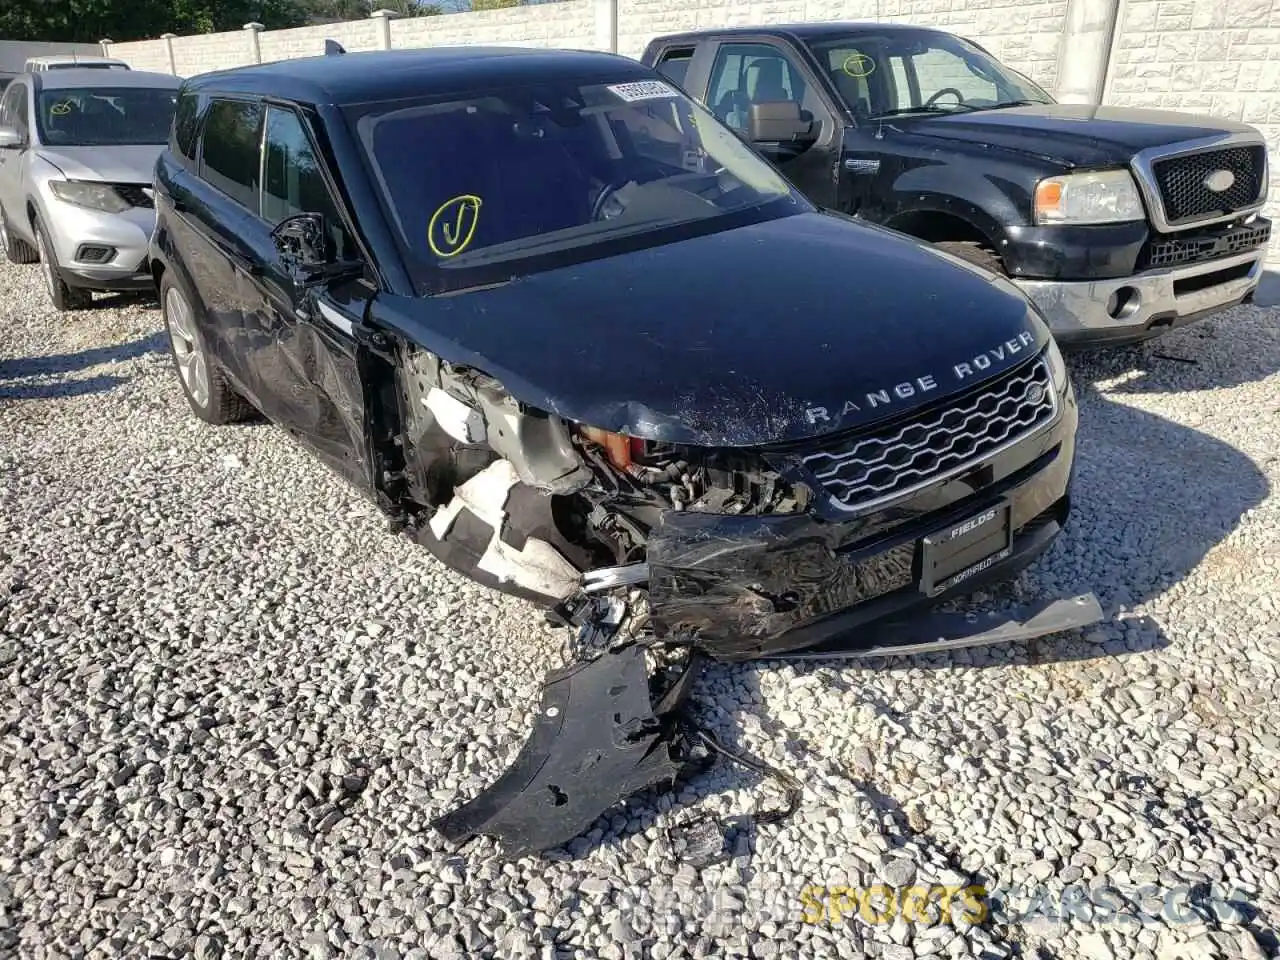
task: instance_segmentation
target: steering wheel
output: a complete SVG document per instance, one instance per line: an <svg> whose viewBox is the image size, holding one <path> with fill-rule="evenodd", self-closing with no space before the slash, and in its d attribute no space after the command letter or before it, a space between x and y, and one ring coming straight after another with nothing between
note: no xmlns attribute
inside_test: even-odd
<svg viewBox="0 0 1280 960"><path fill-rule="evenodd" d="M948 93L954 95L959 105L965 103L965 99L962 93L957 89L953 87L947 87L939 90L929 97L923 105L925 107L930 107L934 105L937 100Z"/></svg>
<svg viewBox="0 0 1280 960"><path fill-rule="evenodd" d="M626 176L605 184L600 190L591 208L591 222L608 219L619 214L622 210L609 216L604 215L605 204L622 188L633 181L634 177Z"/></svg>

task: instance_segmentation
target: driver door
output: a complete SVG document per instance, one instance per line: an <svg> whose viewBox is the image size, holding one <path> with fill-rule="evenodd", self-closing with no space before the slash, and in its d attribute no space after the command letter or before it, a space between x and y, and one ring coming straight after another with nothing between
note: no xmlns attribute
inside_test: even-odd
<svg viewBox="0 0 1280 960"><path fill-rule="evenodd" d="M274 230L283 220L301 214L318 214L324 219L326 252L334 263L357 263L363 258L324 172L326 166L302 114L291 107L267 104L263 132L259 216L244 239L247 257L243 272L245 341L251 352L248 363L262 411L311 448L326 464L361 489L373 490L363 380L365 312L377 288L364 277L331 282L301 282L297 268L278 248Z"/></svg>
<svg viewBox="0 0 1280 960"><path fill-rule="evenodd" d="M811 145L798 149L786 144L752 143L755 149L775 164L798 189L819 206L829 207L835 203L836 178L833 173L840 146L841 127L822 93L820 85L801 57L788 47L769 37L720 42L716 47L708 81L706 106L731 128L744 137L748 136L747 119L752 104L788 101L798 104L803 115L812 118L817 137Z"/></svg>

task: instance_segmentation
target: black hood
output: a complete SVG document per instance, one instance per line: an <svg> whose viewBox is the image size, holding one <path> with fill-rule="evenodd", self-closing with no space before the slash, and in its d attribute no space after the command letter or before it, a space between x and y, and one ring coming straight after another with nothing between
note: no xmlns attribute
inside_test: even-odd
<svg viewBox="0 0 1280 960"><path fill-rule="evenodd" d="M833 214L803 213L539 273L497 287L447 296L385 300L377 319L447 360L471 365L497 378L514 398L576 422L645 438L709 446L741 446L800 439L893 416L979 382L1025 360L1050 337L1047 329L1013 285L898 234Z"/></svg>
<svg viewBox="0 0 1280 960"><path fill-rule="evenodd" d="M892 120L893 124L915 135L981 144L1026 154L1031 154L1068 166L1126 165L1137 151L1194 139L1239 133L1257 134L1256 130L1242 123L1171 111L1086 105L1046 104L937 116Z"/></svg>

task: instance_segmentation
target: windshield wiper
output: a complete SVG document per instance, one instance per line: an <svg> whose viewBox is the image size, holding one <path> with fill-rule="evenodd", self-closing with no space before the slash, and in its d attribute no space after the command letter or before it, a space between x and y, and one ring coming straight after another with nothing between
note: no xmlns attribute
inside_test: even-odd
<svg viewBox="0 0 1280 960"><path fill-rule="evenodd" d="M933 115L937 114L946 115L950 114L971 112L980 108L967 104L957 104L949 107L923 106L897 108L869 117L868 121L874 121L889 117L920 113Z"/></svg>

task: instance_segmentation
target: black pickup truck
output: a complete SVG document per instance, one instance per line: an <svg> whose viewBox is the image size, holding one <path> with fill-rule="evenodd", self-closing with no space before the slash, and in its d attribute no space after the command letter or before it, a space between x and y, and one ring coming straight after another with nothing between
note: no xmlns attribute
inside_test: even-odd
<svg viewBox="0 0 1280 960"><path fill-rule="evenodd" d="M901 25L826 22L764 27L736 27L663 36L652 41L641 58L704 104L773 162L814 202L918 237L1014 280L1043 313L1059 342L1136 342L1251 298L1263 271L1271 223L1259 214L1267 191L1267 149L1261 134L1249 125L1179 112L1059 104L1045 91L971 41L937 30Z"/></svg>

